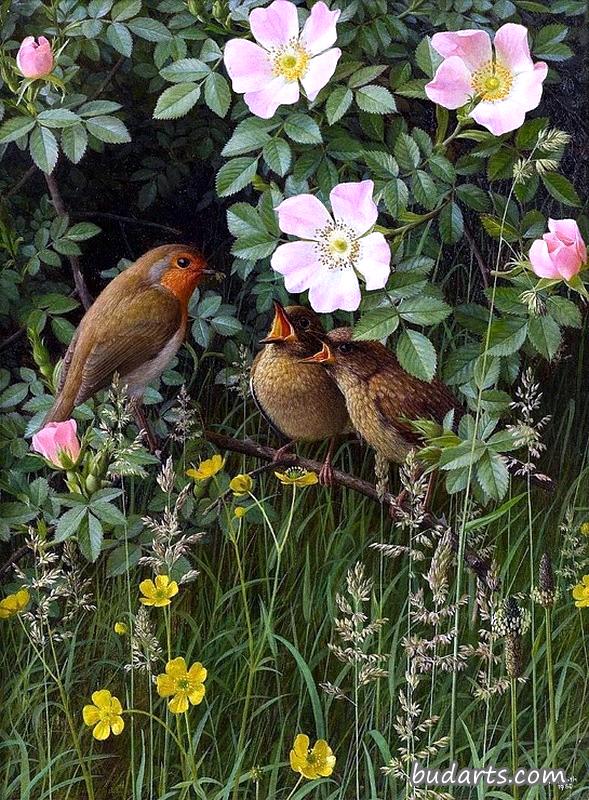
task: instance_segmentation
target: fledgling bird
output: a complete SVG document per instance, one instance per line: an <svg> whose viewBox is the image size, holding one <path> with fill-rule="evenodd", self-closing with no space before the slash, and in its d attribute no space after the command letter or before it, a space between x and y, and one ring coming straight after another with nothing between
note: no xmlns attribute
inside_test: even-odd
<svg viewBox="0 0 589 800"><path fill-rule="evenodd" d="M322 364L333 378L344 396L352 425L367 443L385 459L400 464L404 462L408 454L419 442L419 438L406 420L427 419L441 423L447 413L454 410L458 418L463 412L459 402L444 384L437 380L425 382L407 373L401 366L393 353L378 341L352 340L351 329L338 328L325 335L322 349L305 361L309 363Z"/></svg>
<svg viewBox="0 0 589 800"><path fill-rule="evenodd" d="M336 382L344 397L352 426L369 445L386 461L402 464L410 451L422 441L410 424L409 420L423 419L441 423L449 412L453 412L455 425L465 413L459 401L441 381L435 379L430 382L423 381L411 375L402 368L394 354L378 341L352 340L351 328L338 328L324 335L322 349L305 359L305 363L323 365ZM530 480L547 491L553 490L555 484L550 477L541 473L531 473ZM507 460L506 467L513 475L525 475L525 464L511 456ZM433 485L430 480L426 505Z"/></svg>
<svg viewBox="0 0 589 800"><path fill-rule="evenodd" d="M145 431L152 451L157 446L141 407L141 401L147 384L161 375L179 348L185 336L188 318L188 301L203 275L216 273L208 269L203 256L193 247L180 244L168 244L150 250L108 284L85 314L76 331L64 358L55 402L44 423L64 421L69 418L74 408L110 384L115 373L119 375L134 405L138 422Z"/></svg>
<svg viewBox="0 0 589 800"><path fill-rule="evenodd" d="M350 424L344 398L329 374L313 365L301 363L301 360L315 353L321 345L321 338L326 333L319 318L313 311L300 306L283 307L275 302L275 314L268 336L263 339L264 348L256 357L252 366L251 379L251 392L257 406L270 425L289 442L277 452L281 454L295 442L311 442L330 439L328 451L319 475L320 482L328 486L334 481L331 463L336 437L345 432Z"/></svg>

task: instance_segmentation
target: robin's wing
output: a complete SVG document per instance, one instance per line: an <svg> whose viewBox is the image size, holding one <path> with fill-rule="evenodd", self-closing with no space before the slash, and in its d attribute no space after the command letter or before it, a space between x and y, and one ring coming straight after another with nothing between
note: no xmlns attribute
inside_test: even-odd
<svg viewBox="0 0 589 800"><path fill-rule="evenodd" d="M182 325L182 314L179 301L173 294L160 287L151 287L140 292L130 299L107 310L100 320L103 335L90 352L83 366L82 379L75 401L77 406L111 383L113 375L117 373L123 378L158 356Z"/></svg>
<svg viewBox="0 0 589 800"><path fill-rule="evenodd" d="M405 420L426 419L441 422L447 413L453 409L460 411L459 403L444 384L437 380L428 383L408 374L398 364L393 367L382 370L371 378L371 393L380 418L383 424L396 430L412 443L418 443L420 438Z"/></svg>

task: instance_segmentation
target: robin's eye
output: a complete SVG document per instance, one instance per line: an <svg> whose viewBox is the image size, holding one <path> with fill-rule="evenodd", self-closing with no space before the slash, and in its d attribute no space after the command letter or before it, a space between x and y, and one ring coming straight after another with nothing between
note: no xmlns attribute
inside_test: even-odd
<svg viewBox="0 0 589 800"><path fill-rule="evenodd" d="M340 352L345 354L350 352L352 349L352 345L349 343L343 343L339 345L338 349Z"/></svg>
<svg viewBox="0 0 589 800"><path fill-rule="evenodd" d="M309 329L310 325L311 324L309 319L303 318L299 321L299 326L302 330L306 330Z"/></svg>
<svg viewBox="0 0 589 800"><path fill-rule="evenodd" d="M178 258L176 263L179 268L183 269L187 268L190 264L191 263L189 258L185 257L182 257Z"/></svg>

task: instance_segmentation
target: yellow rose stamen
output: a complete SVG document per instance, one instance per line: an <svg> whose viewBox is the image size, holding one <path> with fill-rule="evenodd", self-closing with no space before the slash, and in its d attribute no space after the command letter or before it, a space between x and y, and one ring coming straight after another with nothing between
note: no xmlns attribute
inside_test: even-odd
<svg viewBox="0 0 589 800"><path fill-rule="evenodd" d="M513 84L513 76L510 70L505 66L497 62L489 61L477 70L472 76L472 86L476 95L485 101L493 102L504 99L509 95Z"/></svg>
<svg viewBox="0 0 589 800"><path fill-rule="evenodd" d="M273 65L273 73L277 76L281 76L290 82L299 80L306 74L311 56L298 42L291 42L283 48L278 49L274 54Z"/></svg>

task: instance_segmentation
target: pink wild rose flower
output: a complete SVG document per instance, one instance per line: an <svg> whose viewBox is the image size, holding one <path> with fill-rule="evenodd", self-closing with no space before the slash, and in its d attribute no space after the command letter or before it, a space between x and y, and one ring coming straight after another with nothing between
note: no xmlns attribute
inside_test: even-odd
<svg viewBox="0 0 589 800"><path fill-rule="evenodd" d="M45 77L52 72L54 62L52 50L50 43L45 36L40 36L36 42L34 36L29 36L23 40L18 51L16 59L18 69L25 78L34 79Z"/></svg>
<svg viewBox="0 0 589 800"><path fill-rule="evenodd" d="M587 261L587 248L576 221L572 219L564 219L560 220L548 219L549 233L545 233L542 238L534 241L530 247L529 258L533 272L540 277L559 280L569 280L579 273L582 267Z"/></svg>
<svg viewBox="0 0 589 800"><path fill-rule="evenodd" d="M324 2L315 2L300 34L296 5L288 0L275 0L268 7L253 9L249 17L251 31L257 43L242 39L229 39L224 50L224 62L235 92L244 93L244 99L251 112L256 116L267 119L272 117L280 105L297 103L299 97L299 80L309 100L313 101L332 76L341 55L341 49L332 47L337 38L336 23L340 15L340 10L330 11Z"/></svg>
<svg viewBox="0 0 589 800"><path fill-rule="evenodd" d="M473 30L439 33L432 37L432 46L444 59L438 68L433 79L424 87L428 98L440 106L450 109L457 109L474 97L479 101L470 114L473 119L496 136L518 129L523 124L526 112L536 108L540 103L543 82L547 74L547 65L543 62L534 63L531 59L526 27L512 23L507 23L499 28L494 37L494 54L489 35L485 31Z"/></svg>
<svg viewBox="0 0 589 800"><path fill-rule="evenodd" d="M64 454L75 463L80 453L80 444L77 437L77 425L75 420L70 419L62 422L50 422L34 435L32 441L32 448L43 456L57 467L63 467L62 456Z"/></svg>
<svg viewBox="0 0 589 800"><path fill-rule="evenodd" d="M364 279L367 290L383 289L390 273L391 250L381 232L369 232L376 222L378 212L373 197L374 184L371 179L359 182L342 183L333 188L329 196L333 217L318 198L310 194L303 194L284 200L277 208L279 227L285 233L297 236L300 240L280 245L273 254L271 264L274 270L284 276L286 290L291 293L298 293L308 289L310 304L316 312L328 313L338 309L352 311L358 308L361 297L358 272Z"/></svg>

